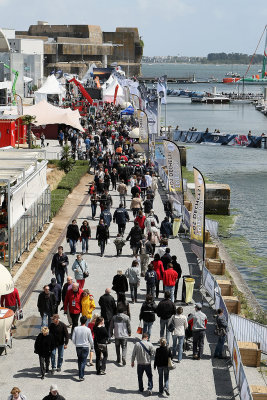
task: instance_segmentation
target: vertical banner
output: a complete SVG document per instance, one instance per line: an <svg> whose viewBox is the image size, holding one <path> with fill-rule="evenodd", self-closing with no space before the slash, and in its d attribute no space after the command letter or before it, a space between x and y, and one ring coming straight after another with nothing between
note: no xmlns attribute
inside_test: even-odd
<svg viewBox="0 0 267 400"><path fill-rule="evenodd" d="M119 87L119 85L116 85L114 95L114 101L113 102L115 106L116 104L116 100Z"/></svg>
<svg viewBox="0 0 267 400"><path fill-rule="evenodd" d="M148 124L149 134L152 135L152 138L157 135L158 131L158 100L157 95L151 94L150 93L147 97L146 102L146 107L145 111L147 115L148 119Z"/></svg>
<svg viewBox="0 0 267 400"><path fill-rule="evenodd" d="M142 142L147 142L148 138L148 123L147 116L145 112L139 109L138 108L137 113L139 125L139 140Z"/></svg>
<svg viewBox="0 0 267 400"><path fill-rule="evenodd" d="M195 189L195 200L193 206L191 214L190 229L191 247L192 251L196 254L199 259L204 261L205 253L205 206L204 202L205 196L205 183L204 178L200 171L193 166L194 175Z"/></svg>
<svg viewBox="0 0 267 400"><path fill-rule="evenodd" d="M161 99L161 104L167 104L167 75L163 75L165 76L161 76L158 80L157 87L157 92L159 96Z"/></svg>
<svg viewBox="0 0 267 400"><path fill-rule="evenodd" d="M132 102L134 109L136 110L140 108L139 99L139 97L137 95L133 94L131 94Z"/></svg>
<svg viewBox="0 0 267 400"><path fill-rule="evenodd" d="M183 183L182 172L180 152L179 147L173 142L169 140L163 140L164 150L166 161L167 168L168 172L168 176L169 188L170 194L174 195L176 200L183 206Z"/></svg>

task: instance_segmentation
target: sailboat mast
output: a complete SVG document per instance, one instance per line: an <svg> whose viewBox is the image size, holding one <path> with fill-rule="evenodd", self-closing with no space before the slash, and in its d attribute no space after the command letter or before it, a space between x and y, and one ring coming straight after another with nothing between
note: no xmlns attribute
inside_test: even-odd
<svg viewBox="0 0 267 400"><path fill-rule="evenodd" d="M263 61L262 70L262 78L265 78L265 69L266 65L267 51L267 24L265 27L266 35L266 37L264 49Z"/></svg>

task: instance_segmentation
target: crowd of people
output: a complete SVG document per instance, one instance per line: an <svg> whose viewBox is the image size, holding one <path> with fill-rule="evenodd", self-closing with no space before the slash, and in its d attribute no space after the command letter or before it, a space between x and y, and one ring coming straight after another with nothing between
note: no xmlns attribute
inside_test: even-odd
<svg viewBox="0 0 267 400"><path fill-rule="evenodd" d="M154 199L159 187L157 178L152 161L140 158L129 136L133 121L122 122L118 109L112 105L105 105L101 113L97 113L95 118L88 118L88 134L83 138L94 177L89 188L91 215L79 227L75 218L67 228L66 238L69 246L70 254L76 257L71 266L67 252L60 245L51 262L51 282L47 283L38 297L37 307L41 318L41 331L35 340L34 351L39 357L41 380L49 373L53 375L61 373L64 357L64 352L70 344L76 348L79 381L85 380L85 366L91 367L95 364L96 374L104 376L107 372L108 347L114 338L116 357L116 363L124 367L129 363L133 368L137 362L138 392L144 392L143 373L148 377L147 395L152 395L153 383L152 367L157 368L159 380L158 396L169 395L169 371L182 361L186 341L193 337L193 359L198 360L202 358L207 319L200 302L195 305L195 312L186 317L182 306L177 304L177 297L182 268L168 245L173 238L173 215L171 201L164 205L165 216L161 222L154 208ZM88 265L90 241L97 239L100 257L104 257L107 243L111 241L110 228L112 223L117 225L117 234L113 241L114 249L114 257L121 257L127 241L129 241L133 259L125 269L118 269L108 288L103 288L104 293L97 300L91 291L84 289L86 281L90 283L90 270ZM128 294L132 304L140 303L139 319L142 338L135 343L130 360L127 360L127 343L136 327L131 324L131 306L127 298ZM223 313L219 310L217 319L219 328L224 330L225 335L220 335L214 356L224 358L223 349L227 326ZM150 341L154 323L158 317L160 326L158 347ZM56 386L52 384L49 395L42 400L64 400ZM26 400L19 388L13 388L9 399ZM146 285L146 301L140 301L139 289L142 279ZM92 222L99 218L94 239L90 218ZM119 196L119 205L112 211L115 200L115 196ZM126 236L126 226L134 222ZM66 315L68 323L64 323L61 311ZM129 210L125 201L131 199ZM63 143L65 136L61 134L60 139ZM67 139L74 143L69 133ZM80 136L75 143L76 150ZM99 305L100 312L94 312ZM112 295L112 291L116 293L116 298Z"/></svg>

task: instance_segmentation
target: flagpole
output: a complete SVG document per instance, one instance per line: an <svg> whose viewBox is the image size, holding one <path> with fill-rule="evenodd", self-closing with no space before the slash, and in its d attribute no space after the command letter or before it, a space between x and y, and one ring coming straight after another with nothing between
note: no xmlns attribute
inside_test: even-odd
<svg viewBox="0 0 267 400"><path fill-rule="evenodd" d="M167 116L167 103L165 103L165 133L165 137L168 137L166 135L168 134L166 133L167 131L167 126L166 122Z"/></svg>

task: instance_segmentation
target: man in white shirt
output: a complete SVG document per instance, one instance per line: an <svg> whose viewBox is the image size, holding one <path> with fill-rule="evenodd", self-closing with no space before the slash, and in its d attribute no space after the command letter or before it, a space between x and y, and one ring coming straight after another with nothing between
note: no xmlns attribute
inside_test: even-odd
<svg viewBox="0 0 267 400"><path fill-rule="evenodd" d="M86 327L86 323L87 319L84 315L80 319L81 326L79 326L75 327L73 331L72 340L76 347L76 351L78 359L79 379L80 381L84 381L84 371L87 359L89 352L93 347L93 340L90 328Z"/></svg>

